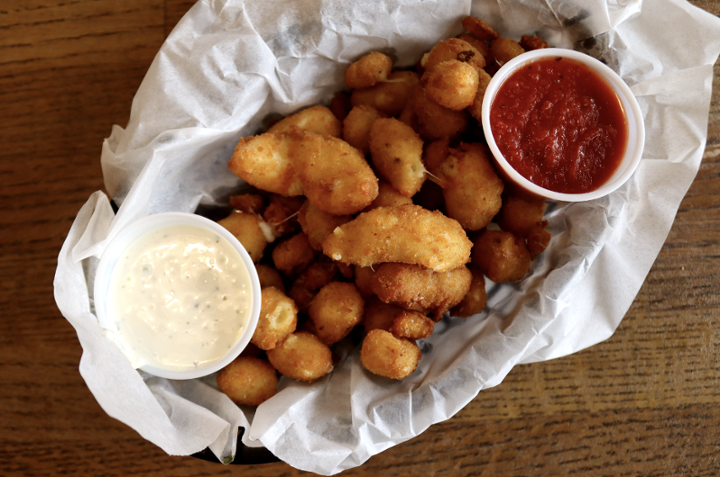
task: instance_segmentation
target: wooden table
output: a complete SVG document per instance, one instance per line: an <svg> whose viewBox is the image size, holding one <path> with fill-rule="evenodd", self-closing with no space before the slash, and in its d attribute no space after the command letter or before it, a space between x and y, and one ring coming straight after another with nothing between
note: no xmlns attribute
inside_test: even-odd
<svg viewBox="0 0 720 477"><path fill-rule="evenodd" d="M102 140L110 134L111 125L127 123L131 101L151 61L167 34L193 2L189 0L5 0L0 7L0 179L2 204L0 234L2 257L0 263L0 475L202 475L291 476L304 474L283 463L248 466L223 466L188 457L170 457L101 410L77 371L81 350L74 329L63 319L54 302L52 283L58 252L78 210L92 192L103 188L99 159ZM370 459L365 465L342 475L594 475L718 475L720 471L720 272L720 66L716 65L708 143L697 178L683 202L669 237L631 309L612 338L589 349L558 360L516 367L501 385L483 392L453 419L433 426L420 436ZM692 3L720 15L720 0L699 0Z"/></svg>

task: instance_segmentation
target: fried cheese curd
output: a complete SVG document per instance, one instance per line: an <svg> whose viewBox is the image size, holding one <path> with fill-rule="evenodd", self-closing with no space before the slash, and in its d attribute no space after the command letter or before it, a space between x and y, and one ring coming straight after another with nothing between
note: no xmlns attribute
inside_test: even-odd
<svg viewBox="0 0 720 477"><path fill-rule="evenodd" d="M369 140L370 130L374 122L378 119L387 117L387 115L368 105L358 105L351 109L343 121L343 139L351 145L365 154L370 153Z"/></svg>
<svg viewBox="0 0 720 477"><path fill-rule="evenodd" d="M482 112L482 106L486 90L493 77L483 69L478 72L478 86L475 97L471 105L467 109L471 116L479 122L481 122Z"/></svg>
<svg viewBox="0 0 720 477"><path fill-rule="evenodd" d="M246 193L229 197L229 205L235 210L252 214L261 214L265 208L265 200L263 196L259 194Z"/></svg>
<svg viewBox="0 0 720 477"><path fill-rule="evenodd" d="M485 276L482 271L473 264L467 265L471 273L472 277L469 290L460 302L450 310L451 315L466 318L482 312L486 308L488 295L487 296Z"/></svg>
<svg viewBox="0 0 720 477"><path fill-rule="evenodd" d="M465 230L474 231L480 230L488 225L500 210L502 205L502 193L504 189L504 184L497 174L485 151L484 146L478 143L462 143L456 148L449 148L447 156L442 159L440 151L433 159L433 164L428 164L428 170L439 179L438 183L443 189L446 213L450 217L457 220Z"/></svg>
<svg viewBox="0 0 720 477"><path fill-rule="evenodd" d="M272 258L275 268L285 275L293 275L305 269L315 259L315 251L310 245L307 234L301 232L285 240L276 245L272 252Z"/></svg>
<svg viewBox="0 0 720 477"><path fill-rule="evenodd" d="M468 63L456 60L449 60L440 63L425 71L422 77L422 83L425 92L429 99L440 105L452 110L462 110L472 105L476 95L479 83L479 75L477 70Z"/></svg>
<svg viewBox="0 0 720 477"><path fill-rule="evenodd" d="M366 211L379 207L391 207L411 204L413 203L413 199L404 195L399 192L389 183L382 180L379 183L379 188L378 195L374 201L363 210Z"/></svg>
<svg viewBox="0 0 720 477"><path fill-rule="evenodd" d="M545 199L533 199L521 197L513 194L508 194L503 200L503 205L498 216L497 222L501 229L508 231L517 236L525 239L528 250L533 258L543 252L548 247L551 235L546 229L548 222L543 220L546 204Z"/></svg>
<svg viewBox="0 0 720 477"><path fill-rule="evenodd" d="M309 383L331 372L333 365L332 347L344 346L346 337L358 326L365 331L360 361L369 372L392 379L402 379L413 373L422 357L416 341L431 336L435 323L447 313L466 318L481 313L487 305L486 278L498 283L523 279L533 258L547 248L550 238L542 204L512 196L494 170L480 132L482 100L492 76L502 64L526 50L548 47L540 37L526 35L519 41L502 37L483 20L469 16L462 21L465 31L459 37L440 41L425 54L413 70L394 70L392 60L382 53L369 53L348 67L344 79L348 89L335 94L329 108L319 105L308 107L277 121L265 132L239 140L227 167L251 187L250 192L231 196L229 202L236 211L219 222L239 238L256 264L263 294L261 317L251 344L257 352L249 357L260 360L247 365L248 394L263 388L262 398L233 397L239 391L224 383L224 391L239 404L255 405L273 394L278 374Z"/></svg>
<svg viewBox="0 0 720 477"><path fill-rule="evenodd" d="M424 314L417 311L401 310L393 314L393 320L390 331L396 338L405 338L415 340L427 338L431 335L434 329L435 322Z"/></svg>
<svg viewBox="0 0 720 477"><path fill-rule="evenodd" d="M496 283L521 280L528 272L531 261L531 256L523 240L506 231L494 230L485 230L476 240L473 248L472 261L484 274L488 278Z"/></svg>
<svg viewBox="0 0 720 477"><path fill-rule="evenodd" d="M286 130L265 133L254 137L241 139L227 166L240 178L259 189L285 196L303 195L321 210L336 215L356 213L371 203L377 195L377 178L360 151L339 138L325 134L319 134L302 129L293 124Z"/></svg>
<svg viewBox="0 0 720 477"><path fill-rule="evenodd" d="M320 289L335 279L338 272L338 267L336 263L331 261L325 257L321 256L303 271L298 276L293 282L288 295L295 301L299 309L304 312L307 311L315 296Z"/></svg>
<svg viewBox="0 0 720 477"><path fill-rule="evenodd" d="M551 238L551 233L545 228L549 225L547 221L542 221L533 227L526 238L526 245L530 254L532 259L544 251L549 245Z"/></svg>
<svg viewBox="0 0 720 477"><path fill-rule="evenodd" d="M278 380L277 373L273 366L266 360L255 357L241 355L217 373L216 380L219 390L225 394L234 402L239 405L257 406L273 396L276 392Z"/></svg>
<svg viewBox="0 0 720 477"><path fill-rule="evenodd" d="M483 41L492 41L498 39L500 36L492 27L483 20L472 16L466 16L462 21L462 25L465 30L476 39Z"/></svg>
<svg viewBox="0 0 720 477"><path fill-rule="evenodd" d="M319 251L322 251L322 243L327 236L337 227L353 219L350 215L336 215L330 214L321 210L315 206L309 201L305 201L298 213L297 219L304 233L307 234L309 243L312 248Z"/></svg>
<svg viewBox="0 0 720 477"><path fill-rule="evenodd" d="M331 136L314 134L294 127L289 133L293 139L294 146L289 154L295 166L303 186L304 194L311 203L325 212L335 215L353 214L368 206L378 195L378 180L362 153L343 140Z"/></svg>
<svg viewBox="0 0 720 477"><path fill-rule="evenodd" d="M362 321L364 310L364 301L354 284L344 282L334 281L321 288L310 304L308 313L315 327L317 334L321 341L327 345L331 345L343 339Z"/></svg>
<svg viewBox="0 0 720 477"><path fill-rule="evenodd" d="M332 353L330 348L326 345L315 335L305 331L298 331L288 336L282 343L267 352L268 360L275 369L283 375L304 382L312 382L332 371L333 367Z"/></svg>
<svg viewBox="0 0 720 477"><path fill-rule="evenodd" d="M483 66L485 66L492 61L492 56L490 50L489 44L486 42L478 39L467 33L461 33L457 38L468 43L474 47L480 54L483 58Z"/></svg>
<svg viewBox="0 0 720 477"><path fill-rule="evenodd" d="M394 71L387 76L387 81L379 83L371 87L367 88L354 89L351 94L350 100L353 107L361 105L370 106L383 113L389 116L396 116L401 113L410 97L412 90L420 82L419 73L412 71Z"/></svg>
<svg viewBox="0 0 720 477"><path fill-rule="evenodd" d="M426 71L430 70L441 63L448 61L459 61L467 64L477 71L481 70L486 64L485 57L474 44L461 38L452 38L438 42L423 59L422 66Z"/></svg>
<svg viewBox="0 0 720 477"><path fill-rule="evenodd" d="M274 348L277 344L281 342L291 333L295 331L297 324L297 317L298 309L293 300L288 297L280 290L272 286L261 289L261 309L257 326L251 339L251 343L263 350L268 350Z"/></svg>
<svg viewBox="0 0 720 477"><path fill-rule="evenodd" d="M414 114L416 115L420 134L427 139L454 138L458 136L467 129L469 121L467 111L463 110L458 111L447 108L435 102L428 98L423 88L419 87L414 90L413 99Z"/></svg>
<svg viewBox="0 0 720 477"><path fill-rule="evenodd" d="M285 197L275 194L270 194L269 202L262 215L263 219L268 226L273 237L276 238L282 237L296 231L299 227L296 217L298 211L304 202L303 198L297 197Z"/></svg>
<svg viewBox="0 0 720 477"><path fill-rule="evenodd" d="M540 36L536 35L522 35L522 36L519 42L520 46L526 51L547 48L549 47L548 43L543 40Z"/></svg>
<svg viewBox="0 0 720 477"><path fill-rule="evenodd" d="M437 211L430 211L414 204L395 207L380 207L360 214L353 220L338 227L323 241L323 253L332 259L343 263L367 267L377 263L394 262L420 265L438 272L451 270L468 263L472 244L465 232L457 221L448 217Z"/></svg>
<svg viewBox="0 0 720 477"><path fill-rule="evenodd" d="M379 329L387 331L391 329L395 319L395 315L405 310L397 305L388 304L381 301L375 296L371 295L366 301L365 305L363 323L366 333L374 329Z"/></svg>
<svg viewBox="0 0 720 477"><path fill-rule="evenodd" d="M234 211L227 217L218 221L218 224L222 226L238 239L250 256L254 264L258 263L263 256L264 251L268 243L267 237L260 223L264 223L256 214Z"/></svg>
<svg viewBox="0 0 720 477"><path fill-rule="evenodd" d="M322 135L327 135L335 137L341 137L342 125L340 121L329 108L321 105L317 105L302 110L279 121L269 128L268 132L272 133L288 131L294 126L310 132Z"/></svg>
<svg viewBox="0 0 720 477"><path fill-rule="evenodd" d="M250 137L240 139L228 164L228 168L235 174L249 184L262 190L286 196L293 196L302 195L304 191L302 183L289 154L292 147L292 142L285 132L270 132Z"/></svg>
<svg viewBox="0 0 720 477"><path fill-rule="evenodd" d="M363 341L360 356L361 362L365 369L376 375L397 380L402 380L414 372L421 358L421 353L417 344L411 340L395 337L392 333L379 329L375 329L368 332Z"/></svg>
<svg viewBox="0 0 720 477"><path fill-rule="evenodd" d="M443 272L437 272L421 266L396 263L385 263L378 267L371 280L371 286L374 293L381 301L400 306L404 309L418 311L439 318L444 313L460 302L469 290L472 278L471 272L465 265Z"/></svg>
<svg viewBox="0 0 720 477"><path fill-rule="evenodd" d="M347 68L344 77L346 86L350 88L368 88L380 82L386 81L391 71L393 65L391 57L378 52L372 52L362 57Z"/></svg>
<svg viewBox="0 0 720 477"><path fill-rule="evenodd" d="M331 110L338 120L343 121L347 116L352 107L350 100L350 95L345 91L337 91L333 96L330 103L330 108Z"/></svg>
<svg viewBox="0 0 720 477"><path fill-rule="evenodd" d="M490 51L498 65L502 65L507 62L525 52L524 48L517 42L508 38L499 38L493 41L490 46Z"/></svg>
<svg viewBox="0 0 720 477"><path fill-rule="evenodd" d="M354 282L359 292L365 298L374 296L374 292L372 290L372 278L375 272L375 271L371 266L363 267L354 264Z"/></svg>
<svg viewBox="0 0 720 477"><path fill-rule="evenodd" d="M273 267L266 264L258 264L255 266L261 288L269 287L272 286L284 293L285 293L285 287L280 273Z"/></svg>
<svg viewBox="0 0 720 477"><path fill-rule="evenodd" d="M425 179L425 168L422 161L423 142L419 135L408 125L394 118L379 118L373 124L369 133L369 147L373 164L380 175L392 185L398 192L407 197L411 197L419 191Z"/></svg>

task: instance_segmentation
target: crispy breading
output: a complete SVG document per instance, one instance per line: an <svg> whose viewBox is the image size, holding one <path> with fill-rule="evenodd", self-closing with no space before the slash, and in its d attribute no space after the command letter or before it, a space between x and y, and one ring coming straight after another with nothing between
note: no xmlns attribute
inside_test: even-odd
<svg viewBox="0 0 720 477"><path fill-rule="evenodd" d="M461 301L469 290L472 278L470 270L464 265L445 272L437 272L420 266L397 263L385 263L378 267L371 280L372 290L381 301L397 305L409 310L419 311L425 314L432 314L436 319Z"/></svg>
<svg viewBox="0 0 720 477"><path fill-rule="evenodd" d="M416 343L410 340L395 337L390 332L378 329L369 331L363 342L360 357L361 362L366 369L376 375L398 380L403 379L414 372L421 358L421 353Z"/></svg>
<svg viewBox="0 0 720 477"><path fill-rule="evenodd" d="M343 139L350 144L365 154L370 153L369 142L369 134L373 123L378 119L387 117L387 115L368 105L359 105L352 108L343 121Z"/></svg>
<svg viewBox="0 0 720 477"><path fill-rule="evenodd" d="M322 255L299 275L298 279L309 291L317 291L333 281L338 274L338 268L336 263Z"/></svg>
<svg viewBox="0 0 720 477"><path fill-rule="evenodd" d="M341 139L315 134L293 127L288 134L292 139L293 147L289 155L302 183L304 192L308 200L322 211L335 215L342 215L356 213L370 204L378 194L378 180L361 152Z"/></svg>
<svg viewBox="0 0 720 477"><path fill-rule="evenodd" d="M242 194L229 197L229 205L234 209L242 212L256 214L262 214L265 208L265 200L263 196L259 194L246 194Z"/></svg>
<svg viewBox="0 0 720 477"><path fill-rule="evenodd" d="M466 109L478 122L482 122L482 106L486 90L492 78L485 70L481 70L477 73L479 78L477 91L472 104Z"/></svg>
<svg viewBox="0 0 720 477"><path fill-rule="evenodd" d="M274 133L269 132L262 134L240 139L228 164L228 168L239 177L248 183L262 190L286 196L295 196L303 194L303 186L289 155L292 141L282 132Z"/></svg>
<svg viewBox="0 0 720 477"><path fill-rule="evenodd" d="M502 229L512 233L516 236L526 240L526 245L532 258L543 252L549 243L551 236L546 229L548 222L543 219L546 206L545 200L541 198L522 197L512 194L507 194L503 199L503 205L498 216L497 223Z"/></svg>
<svg viewBox="0 0 720 477"><path fill-rule="evenodd" d="M381 329L386 331L390 331L397 313L403 311L401 307L383 302L373 295L365 300L365 310L363 323L366 333L374 329Z"/></svg>
<svg viewBox="0 0 720 477"><path fill-rule="evenodd" d="M499 214L497 222L501 229L508 231L519 237L526 238L537 223L542 222L544 213L546 208L546 201L542 198L536 198L523 197L510 193L503 198L503 204Z"/></svg>
<svg viewBox="0 0 720 477"><path fill-rule="evenodd" d="M472 243L458 222L437 211L430 211L416 205L404 205L396 207L380 207L358 215L355 219L337 228L323 243L323 253L336 261L365 267L384 262L395 262L421 265L439 272L454 269L468 262Z"/></svg>
<svg viewBox="0 0 720 477"><path fill-rule="evenodd" d="M225 228L239 240L250 256L254 264L258 263L262 257L268 242L267 238L261 227L262 220L257 215L243 212L235 211L225 218L218 221L218 224Z"/></svg>
<svg viewBox="0 0 720 477"><path fill-rule="evenodd" d="M548 43L543 40L539 35L522 35L519 43L521 47L527 51L545 48L549 47Z"/></svg>
<svg viewBox="0 0 720 477"><path fill-rule="evenodd" d="M371 52L354 62L346 69L344 78L347 88L367 88L373 86L378 83L386 81L387 77L390 73L393 65L390 57L379 52Z"/></svg>
<svg viewBox="0 0 720 477"><path fill-rule="evenodd" d="M273 133L291 130L291 126L296 126L304 130L319 134L340 137L342 129L342 124L330 109L321 105L317 105L302 110L299 112L284 118L272 126L268 131Z"/></svg>
<svg viewBox="0 0 720 477"><path fill-rule="evenodd" d="M278 289L284 293L285 289L281 276L278 270L269 265L261 264L256 264L256 269L260 283L261 288L272 286Z"/></svg>
<svg viewBox="0 0 720 477"><path fill-rule="evenodd" d="M286 275L293 275L305 269L315 258L315 250L310 246L308 237L303 231L284 240L274 247L272 254L272 258L275 268L282 273Z"/></svg>
<svg viewBox="0 0 720 477"><path fill-rule="evenodd" d="M502 65L519 55L525 52L522 46L517 42L508 38L499 38L491 43L490 48L491 52L494 57L497 64Z"/></svg>
<svg viewBox="0 0 720 477"><path fill-rule="evenodd" d="M551 233L545 228L549 225L547 221L541 221L533 226L526 239L526 245L530 254L533 259L547 248L551 239Z"/></svg>
<svg viewBox="0 0 720 477"><path fill-rule="evenodd" d="M425 71L432 69L437 65L443 62L453 60L460 61L471 66L476 70L481 70L485 65L485 59L482 53L471 43L459 38L452 38L438 43L431 49L422 65Z"/></svg>
<svg viewBox="0 0 720 477"><path fill-rule="evenodd" d="M364 298L374 296L372 289L371 281L372 277L375 272L373 268L369 266L367 267L361 267L357 265L353 265L354 271L354 282L359 291Z"/></svg>
<svg viewBox="0 0 720 477"><path fill-rule="evenodd" d="M490 41L497 39L500 35L488 24L484 20L470 16L466 16L462 21L462 25L465 30L474 37L479 40Z"/></svg>
<svg viewBox="0 0 720 477"><path fill-rule="evenodd" d="M300 312L306 312L317 292L307 288L301 274L292 284L288 292L288 296L295 302Z"/></svg>
<svg viewBox="0 0 720 477"><path fill-rule="evenodd" d="M331 345L339 341L348 335L356 325L362 321L364 310L364 301L354 284L344 282L334 281L324 286L317 294L309 306L308 313L315 326L318 336L324 344Z"/></svg>
<svg viewBox="0 0 720 477"><path fill-rule="evenodd" d="M259 189L285 196L305 195L312 203L325 212L337 215L356 213L371 203L378 193L377 178L360 151L341 139L333 136L308 131L290 123L284 130L241 139L236 147L228 166L239 177Z"/></svg>
<svg viewBox="0 0 720 477"><path fill-rule="evenodd" d="M419 126L418 132L425 138L431 140L446 137L455 137L466 130L468 126L469 117L469 113L464 110L458 111L447 108L438 104L427 97L422 87L417 87L414 91L413 95L414 105L414 111L417 117Z"/></svg>
<svg viewBox="0 0 720 477"><path fill-rule="evenodd" d="M419 84L419 76L416 72L410 71L393 71L388 76L388 81L379 83L369 88L354 89L351 95L350 101L353 106L364 105L371 106L389 116L397 116L403 110L413 88Z"/></svg>
<svg viewBox="0 0 720 477"><path fill-rule="evenodd" d="M240 356L217 373L216 379L219 390L225 394L234 402L239 405L256 406L267 400L275 394L278 380L276 371L268 361L256 357L246 356Z"/></svg>
<svg viewBox="0 0 720 477"><path fill-rule="evenodd" d="M295 302L301 311L307 310L318 291L320 289L335 279L338 273L338 265L322 255L298 275L297 279L293 282L288 294Z"/></svg>
<svg viewBox="0 0 720 477"><path fill-rule="evenodd" d="M379 174L404 196L411 197L418 192L425 180L425 169L422 162L423 142L419 136L411 127L395 118L380 118L373 123L369 134L369 147L372 158L372 162Z"/></svg>
<svg viewBox="0 0 720 477"><path fill-rule="evenodd" d="M323 343L317 336L305 331L298 331L288 336L282 343L267 352L268 359L274 368L285 376L307 382L312 382L333 370L332 353L329 347Z"/></svg>
<svg viewBox="0 0 720 477"><path fill-rule="evenodd" d="M476 231L488 225L501 208L504 184L495 171L482 145L477 143L463 143L457 148L450 148L448 156L438 166L435 158L427 165L430 172L440 179L440 184L443 188L443 193L447 215L459 221L465 230Z"/></svg>
<svg viewBox="0 0 720 477"><path fill-rule="evenodd" d="M456 60L449 60L440 63L427 70L422 77L422 83L425 93L429 99L440 105L449 109L459 111L472 105L476 95L479 83L478 71L469 64Z"/></svg>
<svg viewBox="0 0 720 477"><path fill-rule="evenodd" d="M273 236L277 238L284 236L296 231L299 227L296 215L298 211L305 201L302 197L286 197L275 194L270 194L269 203L262 214L264 220L268 225Z"/></svg>
<svg viewBox="0 0 720 477"><path fill-rule="evenodd" d="M482 55L484 62L483 66L486 66L492 59L489 46L486 42L478 39L467 33L461 33L458 37L458 39L465 41L470 44Z"/></svg>
<svg viewBox="0 0 720 477"><path fill-rule="evenodd" d="M336 215L330 214L321 210L308 201L305 201L298 213L297 219L303 231L308 235L308 239L311 247L318 251L322 250L322 243L326 236L330 234L336 227L349 221L352 217L349 215Z"/></svg>
<svg viewBox="0 0 720 477"><path fill-rule="evenodd" d="M297 317L298 309L294 301L277 288L270 286L262 289L261 296L261 311L259 317L257 326L251 339L252 343L262 350L268 350L273 348L287 337L291 333L295 331L297 324Z"/></svg>
<svg viewBox="0 0 720 477"><path fill-rule="evenodd" d="M405 338L414 340L427 338L433 333L435 322L424 314L418 311L402 310L395 313L392 325L390 331L396 338Z"/></svg>
<svg viewBox="0 0 720 477"><path fill-rule="evenodd" d="M463 299L458 305L451 309L451 315L465 318L480 313L485 309L488 296L485 287L485 278L482 272L477 266L470 264L468 267L472 274L472 280L468 291Z"/></svg>
<svg viewBox="0 0 720 477"><path fill-rule="evenodd" d="M392 185L380 179L379 184L379 192L377 197L369 206L364 209L365 212L375 208L384 206L387 207L411 204L413 203L413 199L405 196L399 192Z"/></svg>
<svg viewBox="0 0 720 477"><path fill-rule="evenodd" d="M473 247L472 260L489 279L496 283L501 283L509 281L515 281L523 279L529 268L531 261L531 257L523 239L515 236L509 232L497 230L485 230L477 239Z"/></svg>

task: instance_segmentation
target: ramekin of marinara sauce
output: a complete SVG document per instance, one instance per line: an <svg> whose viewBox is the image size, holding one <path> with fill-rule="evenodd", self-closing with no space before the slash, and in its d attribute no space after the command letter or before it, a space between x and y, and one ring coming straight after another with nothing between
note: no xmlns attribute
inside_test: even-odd
<svg viewBox="0 0 720 477"><path fill-rule="evenodd" d="M482 119L485 137L502 174L522 192L559 201L584 201L598 198L615 190L628 180L639 163L644 143L644 128L641 111L633 94L619 76L603 63L585 54L568 49L548 48L525 53L504 64L489 84L484 97Z"/></svg>

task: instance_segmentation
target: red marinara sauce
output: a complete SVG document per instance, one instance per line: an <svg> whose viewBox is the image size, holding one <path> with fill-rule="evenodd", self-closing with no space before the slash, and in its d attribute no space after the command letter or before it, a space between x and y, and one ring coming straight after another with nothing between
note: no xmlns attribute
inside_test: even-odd
<svg viewBox="0 0 720 477"><path fill-rule="evenodd" d="M532 61L511 74L500 87L491 106L490 115L491 130L498 147L511 166L524 177L543 188L563 193L583 193L595 190L611 177L619 165L627 147L628 137L628 123L621 101L610 85L597 73L583 63L563 57L550 57Z"/></svg>

